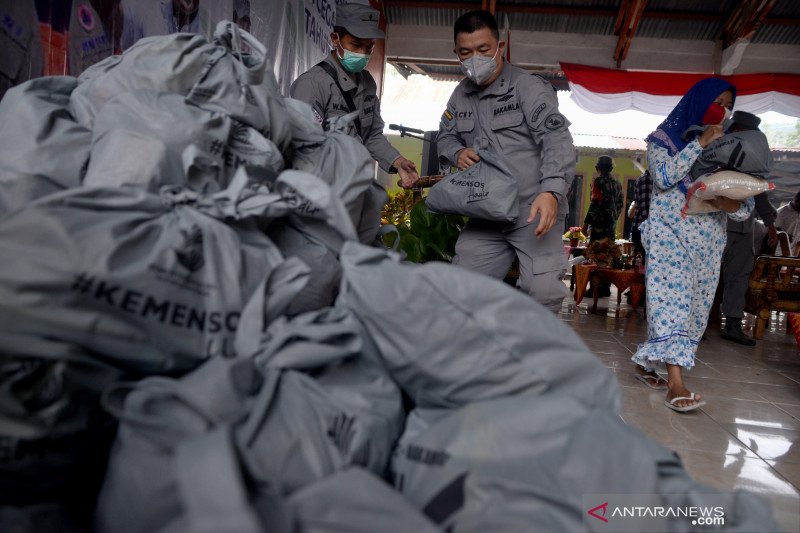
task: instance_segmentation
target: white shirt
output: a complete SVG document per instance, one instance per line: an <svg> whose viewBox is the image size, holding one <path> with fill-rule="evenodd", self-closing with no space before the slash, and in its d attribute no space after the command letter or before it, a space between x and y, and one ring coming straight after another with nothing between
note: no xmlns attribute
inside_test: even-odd
<svg viewBox="0 0 800 533"><path fill-rule="evenodd" d="M791 203L778 209L776 218L774 223L777 229L784 231L789 235L790 243L793 245L800 237L800 212L792 208Z"/></svg>

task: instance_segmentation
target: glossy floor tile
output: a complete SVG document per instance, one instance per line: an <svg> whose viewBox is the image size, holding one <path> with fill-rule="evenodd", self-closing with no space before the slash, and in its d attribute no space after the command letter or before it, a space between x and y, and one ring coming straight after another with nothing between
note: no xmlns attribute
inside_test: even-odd
<svg viewBox="0 0 800 533"><path fill-rule="evenodd" d="M785 334L785 321L782 315L776 317L762 340L751 348L720 339L721 324L710 326L706 339L700 343L695 367L684 375L688 389L703 395L707 405L691 413L682 414L669 410L664 404L665 392L649 388L635 378L630 356L647 337L646 315L643 309L634 311L626 304L616 305L616 294L612 287L612 298L601 299L596 313L590 312L591 300L576 307L572 301L565 301L559 316L569 326L573 328L606 367L616 376L621 388L623 402L621 416L627 423L680 455L688 472L700 482L722 490L748 490L768 500L783 531L800 532L800 352L793 336ZM751 317L744 321L744 330L751 334L754 321Z"/></svg>

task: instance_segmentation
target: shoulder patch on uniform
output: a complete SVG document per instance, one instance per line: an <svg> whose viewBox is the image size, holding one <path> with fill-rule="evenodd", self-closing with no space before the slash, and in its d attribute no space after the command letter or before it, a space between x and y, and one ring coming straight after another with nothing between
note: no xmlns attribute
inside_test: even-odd
<svg viewBox="0 0 800 533"><path fill-rule="evenodd" d="M448 121L452 121L454 117L452 113L448 110L445 110L442 116L442 119Z"/></svg>
<svg viewBox="0 0 800 533"><path fill-rule="evenodd" d="M532 123L536 123L541 113L547 106L547 104L543 102L538 106L536 107L532 113L531 117L531 121Z"/></svg>
<svg viewBox="0 0 800 533"><path fill-rule="evenodd" d="M546 128L550 130L555 130L560 128L564 126L566 120L565 120L564 116L559 113L553 113L548 115L544 123Z"/></svg>

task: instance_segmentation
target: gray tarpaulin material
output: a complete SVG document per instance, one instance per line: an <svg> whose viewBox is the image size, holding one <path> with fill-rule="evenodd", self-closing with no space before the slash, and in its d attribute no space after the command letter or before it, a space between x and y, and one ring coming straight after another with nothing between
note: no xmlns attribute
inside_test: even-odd
<svg viewBox="0 0 800 533"><path fill-rule="evenodd" d="M517 182L505 165L494 153L485 150L478 152L481 160L464 170L447 175L430 189L425 201L429 210L439 213L461 215L484 220L506 222L514 222L519 216L518 186Z"/></svg>
<svg viewBox="0 0 800 533"><path fill-rule="evenodd" d="M773 167L773 159L767 139L763 132L756 130L748 130L727 134L711 143L701 154L693 165L691 171L693 180L718 168L734 170L748 174L762 176L767 176Z"/></svg>
<svg viewBox="0 0 800 533"><path fill-rule="evenodd" d="M393 456L392 468L395 485L409 501L445 530L454 532L525 531L535 524L537 531L591 531L584 495L607 494L651 495L653 505L696 505L713 495L725 508L725 525L720 531L777 531L767 502L745 492L722 493L694 482L682 468L675 455L629 426L609 410L591 408L573 398L558 393L548 393L538 397L520 396L473 403L455 411L419 409L412 412L407 421L406 428ZM690 523L691 517L671 518L668 531L696 531ZM747 508L748 514L737 512L738 507ZM655 518L648 526L657 526Z"/></svg>
<svg viewBox="0 0 800 533"><path fill-rule="evenodd" d="M10 89L0 103L0 215L14 210L37 198L53 192L80 185L88 161L91 142L91 132L76 122L70 110L70 96L78 81L73 77L46 77L32 80Z"/></svg>
<svg viewBox="0 0 800 533"><path fill-rule="evenodd" d="M500 282L442 263L413 264L401 263L396 255L389 252L348 242L342 250L343 283L336 305L348 308L360 319L376 344L382 360L393 379L422 407L455 407L479 400L524 394L533 395L558 392L577 398L585 403L616 411L620 403L618 384L614 377L567 326L529 297Z"/></svg>
<svg viewBox="0 0 800 533"><path fill-rule="evenodd" d="M299 490L288 499L288 503L295 515L298 533L323 533L338 532L359 533L434 533L442 531L383 481L367 471L359 468L349 468Z"/></svg>
<svg viewBox="0 0 800 533"><path fill-rule="evenodd" d="M156 193L164 186L186 186L208 193L223 189L229 184L237 168L244 165L257 165L278 173L283 169L284 162L278 147L253 128L232 119L226 114L205 110L186 102L183 96L149 90L136 90L113 98L102 108L95 119L92 135L91 157L84 182L88 186L140 185ZM190 172L185 171L183 154L190 145L195 146L214 168L215 172L199 173L197 183Z"/></svg>
<svg viewBox="0 0 800 533"><path fill-rule="evenodd" d="M211 355L232 355L232 343L242 309L264 277L285 261L272 242L254 227L224 224L202 212L199 205L183 205L168 197L131 189L82 188L49 195L0 221L0 318L0 332L24 333L75 343L138 372L165 372L192 368ZM235 213L236 206L225 205Z"/></svg>
<svg viewBox="0 0 800 533"><path fill-rule="evenodd" d="M291 126L267 58L265 48L260 42L231 22L223 21L218 24L212 43L199 35L183 33L141 39L120 56L112 56L85 70L79 77L80 84L72 94L71 100L78 122L86 127L91 128L98 113L109 100L123 93L139 89L148 89L185 96L188 101L204 109L225 114L260 131L282 150L287 148L291 139Z"/></svg>

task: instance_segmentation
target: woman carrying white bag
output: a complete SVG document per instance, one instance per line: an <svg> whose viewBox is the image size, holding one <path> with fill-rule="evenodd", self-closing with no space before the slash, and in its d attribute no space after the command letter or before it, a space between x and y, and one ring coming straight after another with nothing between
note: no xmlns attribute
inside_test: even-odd
<svg viewBox="0 0 800 533"><path fill-rule="evenodd" d="M683 213L691 180L690 169L707 145L723 135L722 123L733 105L736 89L726 81L716 78L700 80L691 88L661 125L648 138L648 164L654 183L649 217L641 226L642 239L648 254L646 278L647 290L648 338L631 359L636 363L637 379L651 387L667 389L665 405L678 412L692 411L705 404L699 395L688 390L683 382L683 369L693 367L698 344L705 329L708 314L718 282L720 263L725 244L727 217L740 221L749 217L753 204L752 197L742 202L723 197L717 197L709 201L718 211L690 216ZM702 133L692 131L688 139L683 136L693 126L703 126ZM664 379L655 372L666 367L668 378Z"/></svg>

